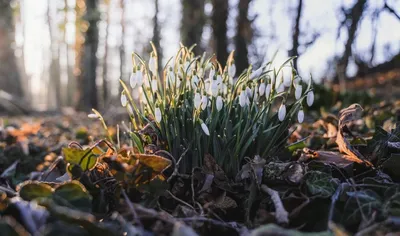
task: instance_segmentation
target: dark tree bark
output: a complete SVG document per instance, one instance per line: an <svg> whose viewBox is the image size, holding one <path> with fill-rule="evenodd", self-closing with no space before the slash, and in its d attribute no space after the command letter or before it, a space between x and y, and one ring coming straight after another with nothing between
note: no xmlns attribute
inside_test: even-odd
<svg viewBox="0 0 400 236"><path fill-rule="evenodd" d="M4 90L13 95L17 97L22 98L24 95L21 82L21 77L19 72L13 47L15 36L14 26L11 5L10 7L11 0L0 0L0 90Z"/></svg>
<svg viewBox="0 0 400 236"><path fill-rule="evenodd" d="M249 64L248 57L248 45L251 41L252 37L252 31L251 22L248 17L249 5L252 0L239 0L238 8L237 25L237 33L235 39L236 50L235 57L235 62L238 74L241 74L244 70L248 68Z"/></svg>
<svg viewBox="0 0 400 236"><path fill-rule="evenodd" d="M213 7L212 18L213 40L213 47L215 54L216 52L217 60L222 64L220 65L224 67L228 57L228 53L227 49L228 45L227 38L227 23L229 8L229 4L228 0L212 0Z"/></svg>
<svg viewBox="0 0 400 236"><path fill-rule="evenodd" d="M109 99L108 76L108 55L109 51L108 44L109 33L110 17L110 5L108 1L106 8L107 6L106 20L106 24L105 43L105 51L103 61L102 81L103 83L102 87L103 103L104 107L106 105Z"/></svg>
<svg viewBox="0 0 400 236"><path fill-rule="evenodd" d="M183 9L182 12L181 35L181 39L183 44L188 47L193 46L191 45L198 44L194 49L194 54L200 55L203 51L200 44L204 26L206 19L205 13L204 12L205 0L181 0Z"/></svg>
<svg viewBox="0 0 400 236"><path fill-rule="evenodd" d="M288 53L289 57L298 56L299 56L299 52L298 49L300 45L299 41L300 35L300 21L302 13L303 5L303 0L299 0L298 3L296 15L294 23L293 31L292 36L292 48ZM293 61L293 65L297 72L297 58Z"/></svg>
<svg viewBox="0 0 400 236"><path fill-rule="evenodd" d="M98 0L85 0L84 3L86 6L86 11L84 15L84 20L88 22L88 27L85 32L83 32L84 41L83 46L80 53L81 58L79 66L80 66L77 85L78 97L77 109L83 111L90 111L91 107L97 109L98 107L97 89L96 82L96 71L98 60L96 55L98 46L98 36L99 38L97 23L99 20L99 13L97 9Z"/></svg>
<svg viewBox="0 0 400 236"><path fill-rule="evenodd" d="M345 18L342 24L343 26L346 22L350 22L347 28L348 37L345 45L345 49L337 64L337 79L340 85L341 90L345 92L345 79L347 78L346 73L349 61L349 59L352 55L352 46L354 41L356 37L356 33L363 14L365 8L367 4L367 0L358 0L350 10L350 11L345 13Z"/></svg>
<svg viewBox="0 0 400 236"><path fill-rule="evenodd" d="M120 72L120 80L125 81L125 4L124 0L120 0L121 18L120 22L121 28L121 41L119 47L120 67L119 66ZM120 91L122 91L122 84L120 87Z"/></svg>
<svg viewBox="0 0 400 236"><path fill-rule="evenodd" d="M160 75L161 77L163 68L162 64L163 52L161 46L161 42L160 27L158 19L159 9L159 2L158 0L154 0L155 6L155 14L153 20L153 34L152 41L157 51L158 59L157 64L158 62L158 71Z"/></svg>

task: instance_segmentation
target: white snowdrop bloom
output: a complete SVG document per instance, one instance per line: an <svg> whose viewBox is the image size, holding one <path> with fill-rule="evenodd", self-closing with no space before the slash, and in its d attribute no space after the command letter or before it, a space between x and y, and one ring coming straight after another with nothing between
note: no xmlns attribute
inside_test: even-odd
<svg viewBox="0 0 400 236"><path fill-rule="evenodd" d="M298 101L301 97L302 93L302 85L297 85L295 89L295 97Z"/></svg>
<svg viewBox="0 0 400 236"><path fill-rule="evenodd" d="M250 76L250 80L252 80L259 77L262 73L264 68L262 67L258 69L257 70L252 72Z"/></svg>
<svg viewBox="0 0 400 236"><path fill-rule="evenodd" d="M196 109L199 109L201 104L201 97L199 93L195 93L194 100L194 105Z"/></svg>
<svg viewBox="0 0 400 236"><path fill-rule="evenodd" d="M224 82L222 85L222 90L224 94L227 94L228 92L228 87Z"/></svg>
<svg viewBox="0 0 400 236"><path fill-rule="evenodd" d="M239 96L239 103L241 107L243 107L247 104L246 103L247 98L246 93L245 91L241 91L241 92Z"/></svg>
<svg viewBox="0 0 400 236"><path fill-rule="evenodd" d="M153 79L151 82L152 92L155 93L157 91L158 87L158 85L157 80Z"/></svg>
<svg viewBox="0 0 400 236"><path fill-rule="evenodd" d="M286 106L282 103L278 111L278 119L281 121L283 121L286 115Z"/></svg>
<svg viewBox="0 0 400 236"><path fill-rule="evenodd" d="M131 95L132 93L132 98L135 100L139 99L141 91L142 91L142 88L140 87L136 87L138 88L132 89Z"/></svg>
<svg viewBox="0 0 400 236"><path fill-rule="evenodd" d="M281 93L284 92L284 86L282 82L281 85L280 83L276 89L277 93Z"/></svg>
<svg viewBox="0 0 400 236"><path fill-rule="evenodd" d="M206 95L203 95L201 99L201 109L204 110L206 109L208 103L208 99Z"/></svg>
<svg viewBox="0 0 400 236"><path fill-rule="evenodd" d="M283 75L283 85L286 87L290 87L291 85L291 74L288 74L288 71L287 73Z"/></svg>
<svg viewBox="0 0 400 236"><path fill-rule="evenodd" d="M203 77L204 73L204 69L202 68L200 68L197 72L197 73L199 77Z"/></svg>
<svg viewBox="0 0 400 236"><path fill-rule="evenodd" d="M92 113L90 113L89 115L88 113L88 118L93 119L101 118L96 114Z"/></svg>
<svg viewBox="0 0 400 236"><path fill-rule="evenodd" d="M192 77L191 84L193 89L196 89L198 85L199 81L199 79L197 75L195 75Z"/></svg>
<svg viewBox="0 0 400 236"><path fill-rule="evenodd" d="M125 94L126 93L121 93L121 97L120 100L121 98L121 103L124 108L126 106L128 101L127 102L127 98Z"/></svg>
<svg viewBox="0 0 400 236"><path fill-rule="evenodd" d="M218 94L218 84L217 80L212 80L211 83L210 88L210 92L213 97L216 97Z"/></svg>
<svg viewBox="0 0 400 236"><path fill-rule="evenodd" d="M133 115L133 113L134 113L131 105L129 104L128 103L127 108L129 115Z"/></svg>
<svg viewBox="0 0 400 236"><path fill-rule="evenodd" d="M204 133L208 136L210 135L209 129L208 128L206 124L202 122L201 125L201 127Z"/></svg>
<svg viewBox="0 0 400 236"><path fill-rule="evenodd" d="M233 77L229 77L228 79L228 83L229 85L233 85L234 83Z"/></svg>
<svg viewBox="0 0 400 236"><path fill-rule="evenodd" d="M209 79L207 79L204 84L206 92L207 91L210 89L210 83L211 83Z"/></svg>
<svg viewBox="0 0 400 236"><path fill-rule="evenodd" d="M222 108L223 106L223 101L221 96L218 96L216 100L216 107L219 112Z"/></svg>
<svg viewBox="0 0 400 236"><path fill-rule="evenodd" d="M236 68L235 64L231 64L228 69L228 76L232 78L235 76L236 72Z"/></svg>
<svg viewBox="0 0 400 236"><path fill-rule="evenodd" d="M263 96L265 92L266 87L265 83L261 83L258 90L260 96Z"/></svg>
<svg viewBox="0 0 400 236"><path fill-rule="evenodd" d="M304 121L304 111L302 110L301 109L298 113L297 119L298 117L298 122L301 123Z"/></svg>
<svg viewBox="0 0 400 236"><path fill-rule="evenodd" d="M139 69L136 73L136 82L139 87L143 85L143 72L140 70Z"/></svg>
<svg viewBox="0 0 400 236"><path fill-rule="evenodd" d="M144 77L145 77L143 81L143 84L144 88L149 88L150 86L150 82L145 73Z"/></svg>
<svg viewBox="0 0 400 236"><path fill-rule="evenodd" d="M254 99L253 97L254 101L258 101L259 96L257 91L254 91Z"/></svg>
<svg viewBox="0 0 400 236"><path fill-rule="evenodd" d="M271 91L271 84L268 84L265 89L265 97L268 99L270 95Z"/></svg>
<svg viewBox="0 0 400 236"><path fill-rule="evenodd" d="M157 72L156 65L157 61L156 63L156 58L152 56L151 56L149 60L149 65L148 63L150 71L154 74L158 73Z"/></svg>
<svg viewBox="0 0 400 236"><path fill-rule="evenodd" d="M307 95L307 104L310 108L311 107L314 101L314 95L313 91L310 91Z"/></svg>
<svg viewBox="0 0 400 236"><path fill-rule="evenodd" d="M216 81L219 86L223 83L222 76L221 75L217 75Z"/></svg>
<svg viewBox="0 0 400 236"><path fill-rule="evenodd" d="M299 85L302 80L300 76L298 75L295 76L293 81L295 85Z"/></svg>
<svg viewBox="0 0 400 236"><path fill-rule="evenodd" d="M247 97L252 98L253 96L253 90L248 87L246 87L246 91Z"/></svg>
<svg viewBox="0 0 400 236"><path fill-rule="evenodd" d="M130 85L132 89L136 87L137 82L136 77L136 73L132 73L130 77Z"/></svg>
<svg viewBox="0 0 400 236"><path fill-rule="evenodd" d="M213 67L210 71L209 75L209 79L212 80L215 74L215 70Z"/></svg>
<svg viewBox="0 0 400 236"><path fill-rule="evenodd" d="M157 106L155 109L155 118L157 122L160 122L162 118L161 112L159 108Z"/></svg>

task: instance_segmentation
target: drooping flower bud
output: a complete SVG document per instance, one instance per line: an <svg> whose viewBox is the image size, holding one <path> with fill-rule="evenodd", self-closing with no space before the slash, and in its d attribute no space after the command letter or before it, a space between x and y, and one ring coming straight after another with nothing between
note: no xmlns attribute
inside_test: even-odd
<svg viewBox="0 0 400 236"><path fill-rule="evenodd" d="M157 73L156 62L157 64L156 59L156 58L152 56L151 56L149 60L149 68L152 73L152 74L156 74Z"/></svg>
<svg viewBox="0 0 400 236"><path fill-rule="evenodd" d="M158 85L157 80L153 79L151 82L152 92L155 93L157 91L158 87Z"/></svg>
<svg viewBox="0 0 400 236"><path fill-rule="evenodd" d="M137 78L136 73L132 73L130 77L130 85L132 89L136 87L137 83Z"/></svg>
<svg viewBox="0 0 400 236"><path fill-rule="evenodd" d="M265 96L268 101L268 99L269 98L271 91L271 84L268 84L266 87L265 92Z"/></svg>
<svg viewBox="0 0 400 236"><path fill-rule="evenodd" d="M195 75L192 77L191 84L193 89L196 89L198 85L199 81L199 79L197 75Z"/></svg>
<svg viewBox="0 0 400 236"><path fill-rule="evenodd" d="M199 93L195 93L194 100L194 105L196 109L199 109L201 104L201 97Z"/></svg>
<svg viewBox="0 0 400 236"><path fill-rule="evenodd" d="M201 101L201 109L204 110L205 110L208 104L208 99L206 95L203 95Z"/></svg>
<svg viewBox="0 0 400 236"><path fill-rule="evenodd" d="M239 96L239 103L241 107L244 107L246 104L247 96L245 91L241 91L240 95Z"/></svg>
<svg viewBox="0 0 400 236"><path fill-rule="evenodd" d="M143 72L140 70L136 72L136 82L139 87L141 87L143 84Z"/></svg>
<svg viewBox="0 0 400 236"><path fill-rule="evenodd" d="M298 113L297 119L298 117L298 122L301 123L304 121L304 111L302 110L301 109Z"/></svg>
<svg viewBox="0 0 400 236"><path fill-rule="evenodd" d="M210 134L209 130L207 126L203 121L201 124L201 127L204 133L208 136L210 135Z"/></svg>
<svg viewBox="0 0 400 236"><path fill-rule="evenodd" d="M219 112L222 108L223 106L223 101L221 96L218 96L216 100L216 107Z"/></svg>
<svg viewBox="0 0 400 236"><path fill-rule="evenodd" d="M265 83L261 83L258 90L260 96L263 96L265 92L266 87Z"/></svg>
<svg viewBox="0 0 400 236"><path fill-rule="evenodd" d="M217 80L212 80L211 83L210 87L210 91L212 96L215 97L218 95L218 84Z"/></svg>
<svg viewBox="0 0 400 236"><path fill-rule="evenodd" d="M235 64L231 64L228 69L228 76L232 78L235 76L236 72L236 68Z"/></svg>
<svg viewBox="0 0 400 236"><path fill-rule="evenodd" d="M283 121L286 115L286 106L282 103L278 111L278 119L281 121Z"/></svg>
<svg viewBox="0 0 400 236"><path fill-rule="evenodd" d="M309 91L311 92L308 92L307 97L307 104L310 108L311 107L314 101L314 95L313 91Z"/></svg>
<svg viewBox="0 0 400 236"><path fill-rule="evenodd" d="M160 122L162 118L161 112L159 108L157 106L155 109L155 118L157 122Z"/></svg>
<svg viewBox="0 0 400 236"><path fill-rule="evenodd" d="M264 68L262 67L258 69L257 70L252 72L249 79L252 80L259 77L262 73Z"/></svg>
<svg viewBox="0 0 400 236"><path fill-rule="evenodd" d="M298 101L301 97L302 93L302 85L297 85L295 89L295 97Z"/></svg>
<svg viewBox="0 0 400 236"><path fill-rule="evenodd" d="M121 96L121 103L124 108L127 104L127 98L124 91L123 93L122 91Z"/></svg>

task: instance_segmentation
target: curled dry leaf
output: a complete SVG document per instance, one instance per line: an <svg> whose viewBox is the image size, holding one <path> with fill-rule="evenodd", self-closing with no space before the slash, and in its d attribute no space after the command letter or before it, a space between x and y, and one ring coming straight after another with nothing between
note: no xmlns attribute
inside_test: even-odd
<svg viewBox="0 0 400 236"><path fill-rule="evenodd" d="M344 136L344 130L347 129L346 123L347 124L352 121L359 119L360 115L363 110L359 104L352 104L347 108L343 109L339 112L339 116L338 131L336 141L340 152L345 154L345 158L354 162L367 164L365 165L369 166L373 166L371 162L370 162L357 150L353 148L348 140Z"/></svg>

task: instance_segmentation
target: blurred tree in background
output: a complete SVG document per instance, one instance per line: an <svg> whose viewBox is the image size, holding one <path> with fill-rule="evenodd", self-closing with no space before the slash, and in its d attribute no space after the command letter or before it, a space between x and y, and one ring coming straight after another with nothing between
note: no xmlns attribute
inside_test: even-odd
<svg viewBox="0 0 400 236"><path fill-rule="evenodd" d="M135 51L142 55L150 51L149 41L153 41L159 56L159 70L163 70L163 64L171 58L181 42L186 46L197 45L194 49L195 54L213 53L223 66L230 52L235 49L235 62L238 75L251 64L256 68L271 59L278 49L278 61L295 55L294 66L302 76L307 77L311 72L315 79L339 91L358 89L372 90L386 98L400 93L400 86L395 82L400 80L400 34L388 29L388 25L400 28L400 0L356 0L345 2L321 2L310 0L295 0L278 2L270 0L82 0L0 0L0 110L8 103L16 104L23 101L34 109L59 111L65 107L73 107L81 111L118 105L119 79L128 81L131 71L131 52Z"/></svg>

